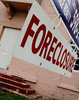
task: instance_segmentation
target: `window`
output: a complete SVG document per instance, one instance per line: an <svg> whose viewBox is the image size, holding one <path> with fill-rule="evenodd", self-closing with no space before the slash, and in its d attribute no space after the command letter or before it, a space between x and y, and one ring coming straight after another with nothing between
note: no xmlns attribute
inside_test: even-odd
<svg viewBox="0 0 79 100"><path fill-rule="evenodd" d="M73 50L77 53L78 57L76 62L75 65L74 70L79 71L79 49L76 48L75 44L71 41L70 43Z"/></svg>

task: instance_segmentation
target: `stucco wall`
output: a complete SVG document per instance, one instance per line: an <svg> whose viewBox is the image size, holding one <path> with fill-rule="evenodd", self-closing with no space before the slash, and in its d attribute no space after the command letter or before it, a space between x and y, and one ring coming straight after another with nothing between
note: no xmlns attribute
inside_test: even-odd
<svg viewBox="0 0 79 100"><path fill-rule="evenodd" d="M14 11L12 17L12 19L9 19L8 16L7 8L3 5L1 1L0 2L0 25L6 26L9 27L21 29L24 23L25 19L27 15L27 12L22 12Z"/></svg>
<svg viewBox="0 0 79 100"><path fill-rule="evenodd" d="M38 94L49 97L58 99L59 100L78 100L79 92L75 92L71 90L71 88L72 88L76 85L78 86L78 84L75 84L74 85L74 78L75 80L76 81L75 77L77 77L77 82L75 82L76 83L78 82L79 83L77 75L78 76L79 74L75 74L75 72L73 72L73 76L71 78L67 78L58 74L47 70L36 66L23 61L17 59L13 57L12 60L8 73L8 74L17 75L23 77L23 78L31 81L36 82L36 84L31 85L33 89L34 88L37 92ZM64 89L57 86L59 85L61 86L62 84L64 88L65 84L67 86L66 89ZM68 91L68 84L71 87ZM75 87L75 89L78 88L78 87Z"/></svg>

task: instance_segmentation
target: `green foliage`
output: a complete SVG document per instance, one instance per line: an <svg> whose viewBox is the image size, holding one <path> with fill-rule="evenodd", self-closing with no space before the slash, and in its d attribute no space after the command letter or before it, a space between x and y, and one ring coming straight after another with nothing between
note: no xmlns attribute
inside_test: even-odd
<svg viewBox="0 0 79 100"><path fill-rule="evenodd" d="M35 100L37 99L31 99L21 96L9 93L4 91L0 91L0 100ZM42 99L43 98L37 100L54 100L56 99L48 99L44 98Z"/></svg>
<svg viewBox="0 0 79 100"><path fill-rule="evenodd" d="M33 100L28 98L25 97L12 94L11 94L7 92L1 91L0 94L0 100Z"/></svg>

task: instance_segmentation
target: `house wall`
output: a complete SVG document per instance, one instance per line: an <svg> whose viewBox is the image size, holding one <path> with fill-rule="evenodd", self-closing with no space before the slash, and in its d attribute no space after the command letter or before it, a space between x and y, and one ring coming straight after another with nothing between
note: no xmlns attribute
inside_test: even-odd
<svg viewBox="0 0 79 100"><path fill-rule="evenodd" d="M30 64L26 62L20 60L13 57L8 71L3 71L5 70L0 69L0 72L3 72L8 74L15 75L22 77L27 80L32 82L36 84L32 84L32 88L34 88L37 92L38 93L41 95L48 96L52 98L55 98L61 100L78 100L79 93L78 89L79 91L79 84L78 86L79 82L78 80L79 73L75 72L75 70L72 74L72 77L68 78L54 72L49 71L45 69L38 67L32 64ZM25 20L25 19L27 15L27 13L25 12L14 12L14 15L12 19L8 19L8 16L7 11L4 5L0 2L0 33L2 33L3 26L14 28L21 29ZM41 7L42 5L42 7L48 15L50 18L52 22L56 16L57 16L49 1L50 0L42 0ZM62 24L58 27L58 28L61 33L66 38L69 43L70 39L67 33ZM56 20L55 24L56 26L59 21L59 19L57 19L57 22Z"/></svg>
<svg viewBox="0 0 79 100"><path fill-rule="evenodd" d="M36 66L23 61L17 59L13 57L12 60L10 67L8 71L8 73L14 75L12 74L17 75L24 78L24 79L28 79L27 80L32 82L36 82L36 84L31 85L33 89L34 88L37 92L37 93L44 96L48 96L52 98L55 98L59 100L78 100L79 92L73 91L79 89L78 86L79 81L78 79L79 73L76 74L76 72L73 72L72 77L68 78L60 75L54 72L52 72L42 68ZM65 87L66 85L66 89Z"/></svg>
<svg viewBox="0 0 79 100"><path fill-rule="evenodd" d="M7 18L10 16L8 16L8 12L6 8L2 3L0 0L0 26L4 26L14 28L21 29L24 23L25 19L27 15L27 12L19 12L21 11L17 12L19 11L14 11L13 14L12 19Z"/></svg>

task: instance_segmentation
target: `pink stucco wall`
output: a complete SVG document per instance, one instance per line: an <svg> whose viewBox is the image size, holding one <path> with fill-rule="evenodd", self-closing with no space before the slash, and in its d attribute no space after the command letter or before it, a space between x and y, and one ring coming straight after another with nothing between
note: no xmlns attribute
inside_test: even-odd
<svg viewBox="0 0 79 100"><path fill-rule="evenodd" d="M75 77L79 75L79 72L77 75L74 71L72 76L71 78L67 78L58 74L55 73L42 68L36 66L23 61L17 59L13 57L12 60L8 73L8 74L17 75L23 77L23 78L32 82L36 82L36 84L33 84L32 87L33 88L41 95L46 96L50 96L48 97L55 98L61 100L78 100L78 98L79 92L75 92L70 89L73 89L73 87L76 89L78 89L78 85L79 81L78 82L78 77L75 79ZM63 88L66 84L66 89L63 89L62 86ZM75 82L73 81L75 80Z"/></svg>
<svg viewBox="0 0 79 100"><path fill-rule="evenodd" d="M32 88L34 88L37 92L38 93L41 95L48 96L52 98L55 98L61 100L78 100L79 92L79 81L78 76L79 78L79 73L77 72L73 72L72 77L68 78L60 75L54 72L52 72L42 68L36 66L20 60L13 57L8 71L0 69L0 72L7 73L7 74L16 75L22 77L27 80L31 82L33 82L36 84L32 84ZM21 29L27 15L25 12L17 12L16 11L15 16L13 16L12 20L9 20L8 17L7 11L3 4L0 1L0 31L2 28L2 26L8 26L13 28L17 28ZM42 0L41 7L42 5L42 7L48 15L52 21L53 21L56 16L57 16L49 1L50 0ZM69 42L70 40L70 39L68 35L67 34L67 33L62 24L61 24L59 28L58 28L61 33ZM59 20L57 20L55 24L55 25L57 24Z"/></svg>
<svg viewBox="0 0 79 100"><path fill-rule="evenodd" d="M24 23L25 19L27 15L27 12L21 12L23 11L17 12L19 11L14 11L13 16L12 14L12 18L11 21L8 17L8 14L7 9L2 3L0 0L0 26L12 27L13 28L21 29Z"/></svg>

